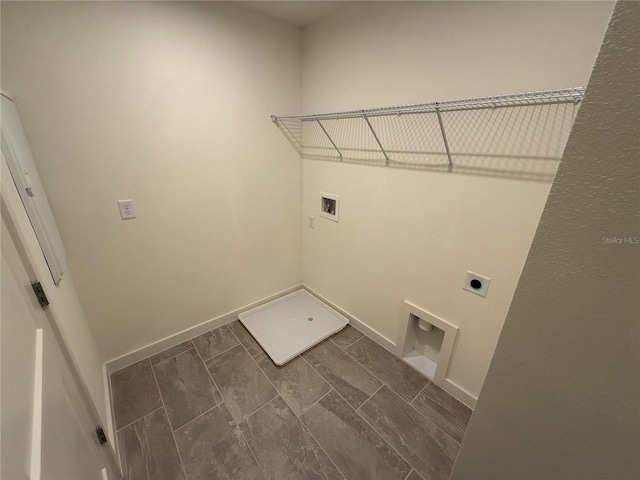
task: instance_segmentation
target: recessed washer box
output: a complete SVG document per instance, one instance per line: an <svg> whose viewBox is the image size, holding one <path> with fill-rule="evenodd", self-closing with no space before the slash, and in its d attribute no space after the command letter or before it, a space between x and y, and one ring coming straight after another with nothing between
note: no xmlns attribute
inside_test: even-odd
<svg viewBox="0 0 640 480"><path fill-rule="evenodd" d="M339 195L332 194L320 192L320 210L319 214L320 216L331 220L337 222L339 221Z"/></svg>

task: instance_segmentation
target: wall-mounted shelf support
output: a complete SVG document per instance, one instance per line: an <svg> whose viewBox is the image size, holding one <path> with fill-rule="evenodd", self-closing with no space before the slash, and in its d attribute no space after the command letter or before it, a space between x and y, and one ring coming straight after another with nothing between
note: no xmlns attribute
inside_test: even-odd
<svg viewBox="0 0 640 480"><path fill-rule="evenodd" d="M462 166L471 157L489 159L509 159L515 161L526 159L559 161L579 103L584 96L584 86L566 89L514 94L331 113L271 117L274 124L279 128L302 158L335 159L333 152L337 152L340 160L353 160L364 163L374 164L384 159L384 166L397 166L420 167L425 158L432 162L426 165L441 167L446 165L448 172L453 172L453 156ZM446 155L447 163L441 161Z"/></svg>
<svg viewBox="0 0 640 480"><path fill-rule="evenodd" d="M337 152L341 161L342 161L342 154L322 124L319 119L315 119L317 123L324 133Z"/></svg>
<svg viewBox="0 0 640 480"><path fill-rule="evenodd" d="M271 115L271 119L274 124L278 127L289 142L299 155L300 157L304 157L303 147L297 135L294 134L286 123L278 121L278 117L274 115Z"/></svg>
<svg viewBox="0 0 640 480"><path fill-rule="evenodd" d="M363 113L363 117L367 124L373 136L379 147L385 158L385 166L389 166L390 160L378 137L369 120L366 114L367 113Z"/></svg>
<svg viewBox="0 0 640 480"><path fill-rule="evenodd" d="M435 107L435 111L437 115L440 128L442 134L443 140L449 163L448 168L448 172L453 172L453 164L450 151L448 144L447 138L439 108Z"/></svg>

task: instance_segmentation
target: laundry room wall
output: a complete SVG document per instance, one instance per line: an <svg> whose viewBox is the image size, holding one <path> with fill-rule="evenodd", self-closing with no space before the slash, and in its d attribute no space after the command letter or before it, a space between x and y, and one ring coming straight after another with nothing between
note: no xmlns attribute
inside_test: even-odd
<svg viewBox="0 0 640 480"><path fill-rule="evenodd" d="M404 298L460 327L445 387L470 404L478 395L550 189L551 180L535 181L481 171L489 162L479 163L477 172L393 168L307 159L303 168L303 215L316 217L315 229L303 228L303 275L306 285L363 322L392 347L396 342L399 322L405 322L403 303ZM358 2L304 29L303 70L303 112L320 113L580 86L586 86L614 4L605 2ZM461 290L467 270L492 278L486 299ZM339 223L318 217L320 191L340 195ZM524 171L531 160L521 160Z"/></svg>
<svg viewBox="0 0 640 480"><path fill-rule="evenodd" d="M301 95L301 29L227 2L2 2L2 86L16 102L68 254L69 269L103 359L108 360L301 283L300 161L270 121L270 114L279 111L299 111ZM121 221L115 201L132 198L136 219Z"/></svg>

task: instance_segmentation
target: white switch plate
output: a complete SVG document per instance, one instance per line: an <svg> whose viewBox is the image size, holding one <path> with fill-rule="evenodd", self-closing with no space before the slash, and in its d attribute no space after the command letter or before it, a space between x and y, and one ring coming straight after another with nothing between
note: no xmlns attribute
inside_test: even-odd
<svg viewBox="0 0 640 480"><path fill-rule="evenodd" d="M131 219L136 218L133 208L132 202L131 198L127 200L118 200L117 203L119 208L121 219L125 220L126 219Z"/></svg>
<svg viewBox="0 0 640 480"><path fill-rule="evenodd" d="M308 218L308 228L309 228L313 229L315 225L315 221L314 216L309 215Z"/></svg>
<svg viewBox="0 0 640 480"><path fill-rule="evenodd" d="M463 289L483 297L486 297L489 286L491 279L485 276L472 272L468 271L465 278L465 281L463 285Z"/></svg>

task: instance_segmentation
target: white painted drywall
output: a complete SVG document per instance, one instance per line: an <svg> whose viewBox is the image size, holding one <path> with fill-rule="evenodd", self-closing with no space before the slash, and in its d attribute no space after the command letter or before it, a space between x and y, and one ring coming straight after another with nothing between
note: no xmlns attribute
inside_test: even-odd
<svg viewBox="0 0 640 480"><path fill-rule="evenodd" d="M403 317L403 298L461 327L447 378L473 397L479 393L551 184L483 176L409 170L305 160L303 166L303 215L316 215L315 229L303 228L303 279L308 286L359 319L393 343ZM608 2L369 2L351 5L306 28L303 34L303 112L324 112L586 85L613 6ZM340 194L341 203L339 224L318 217L318 192ZM492 278L486 299L461 290L467 269Z"/></svg>
<svg viewBox="0 0 640 480"><path fill-rule="evenodd" d="M640 313L640 160L640 3L622 1L617 4L563 159L554 182L493 358L483 390L471 421L451 478L456 480L567 479L640 479L640 367L639 363Z"/></svg>
<svg viewBox="0 0 640 480"><path fill-rule="evenodd" d="M300 110L301 30L227 2L2 2L2 86L15 99L68 253L69 269L104 361L133 350L297 284L301 281L301 226L300 161L269 119L273 112ZM121 221L115 200L133 198L136 220Z"/></svg>

